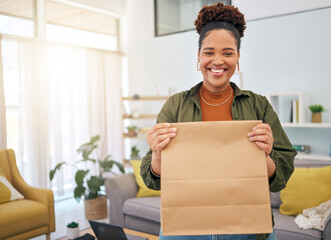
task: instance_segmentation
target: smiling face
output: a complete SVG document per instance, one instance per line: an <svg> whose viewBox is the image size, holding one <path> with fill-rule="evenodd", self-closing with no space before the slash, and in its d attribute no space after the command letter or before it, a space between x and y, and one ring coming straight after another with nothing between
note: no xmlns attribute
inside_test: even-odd
<svg viewBox="0 0 331 240"><path fill-rule="evenodd" d="M234 73L236 68L236 65L239 60L240 55L237 50L237 45L236 41L231 32L223 29L218 29L210 31L203 41L198 56L200 63L200 69L203 76L203 83L206 88L210 91L214 93L219 93L223 91L228 87L230 83L230 79Z"/></svg>

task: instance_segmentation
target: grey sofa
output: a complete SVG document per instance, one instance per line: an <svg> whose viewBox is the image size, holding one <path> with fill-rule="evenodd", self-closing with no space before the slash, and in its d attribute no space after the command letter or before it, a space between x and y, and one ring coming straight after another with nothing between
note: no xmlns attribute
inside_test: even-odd
<svg viewBox="0 0 331 240"><path fill-rule="evenodd" d="M157 235L159 234L160 226L160 197L152 197L136 198L138 187L133 174L124 174L106 179L105 186L107 197L109 201L109 222L113 224L121 226L130 229ZM295 216L286 216L279 213L279 207L281 202L279 193L271 193L271 205L274 213L275 225L274 227L278 240L321 240L331 240L331 213L329 216L323 232L318 230L303 230L298 227L294 221ZM295 167L321 167L331 165L331 161L307 160L295 160Z"/></svg>

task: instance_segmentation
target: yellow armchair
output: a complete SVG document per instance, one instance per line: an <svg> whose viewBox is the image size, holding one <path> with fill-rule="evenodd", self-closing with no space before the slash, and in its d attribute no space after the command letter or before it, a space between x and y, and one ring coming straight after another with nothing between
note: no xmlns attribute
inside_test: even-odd
<svg viewBox="0 0 331 240"><path fill-rule="evenodd" d="M0 239L14 240L25 239L29 239L41 235L46 234L46 239L50 240L50 233L55 231L55 224L54 201L53 193L51 190L32 187L25 182L20 174L16 164L16 161L14 151L10 149L0 150L0 167L4 170L6 177L11 184L17 190L24 196L24 199L15 200L3 203L0 203Z"/></svg>

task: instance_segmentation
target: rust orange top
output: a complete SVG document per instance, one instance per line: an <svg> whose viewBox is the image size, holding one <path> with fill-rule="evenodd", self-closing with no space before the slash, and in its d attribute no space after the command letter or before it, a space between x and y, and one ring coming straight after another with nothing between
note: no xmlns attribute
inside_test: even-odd
<svg viewBox="0 0 331 240"><path fill-rule="evenodd" d="M202 121L221 121L232 120L231 107L234 97L234 92L229 83L229 86L222 92L218 94L215 94L211 92L202 85L199 91L199 95L201 108L202 112Z"/></svg>

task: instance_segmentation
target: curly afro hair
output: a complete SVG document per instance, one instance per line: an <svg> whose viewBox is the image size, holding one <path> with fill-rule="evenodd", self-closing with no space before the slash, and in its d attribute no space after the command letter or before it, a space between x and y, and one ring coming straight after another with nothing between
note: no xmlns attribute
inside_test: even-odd
<svg viewBox="0 0 331 240"><path fill-rule="evenodd" d="M213 5L205 6L201 9L199 13L197 18L194 23L197 33L200 34L199 47L200 48L203 40L206 34L210 31L216 29L225 29L231 31L235 38L237 42L238 48L238 52L240 48L240 38L244 36L244 31L246 28L246 24L244 16L238 9L237 7L232 6L223 4L219 2L219 3Z"/></svg>

